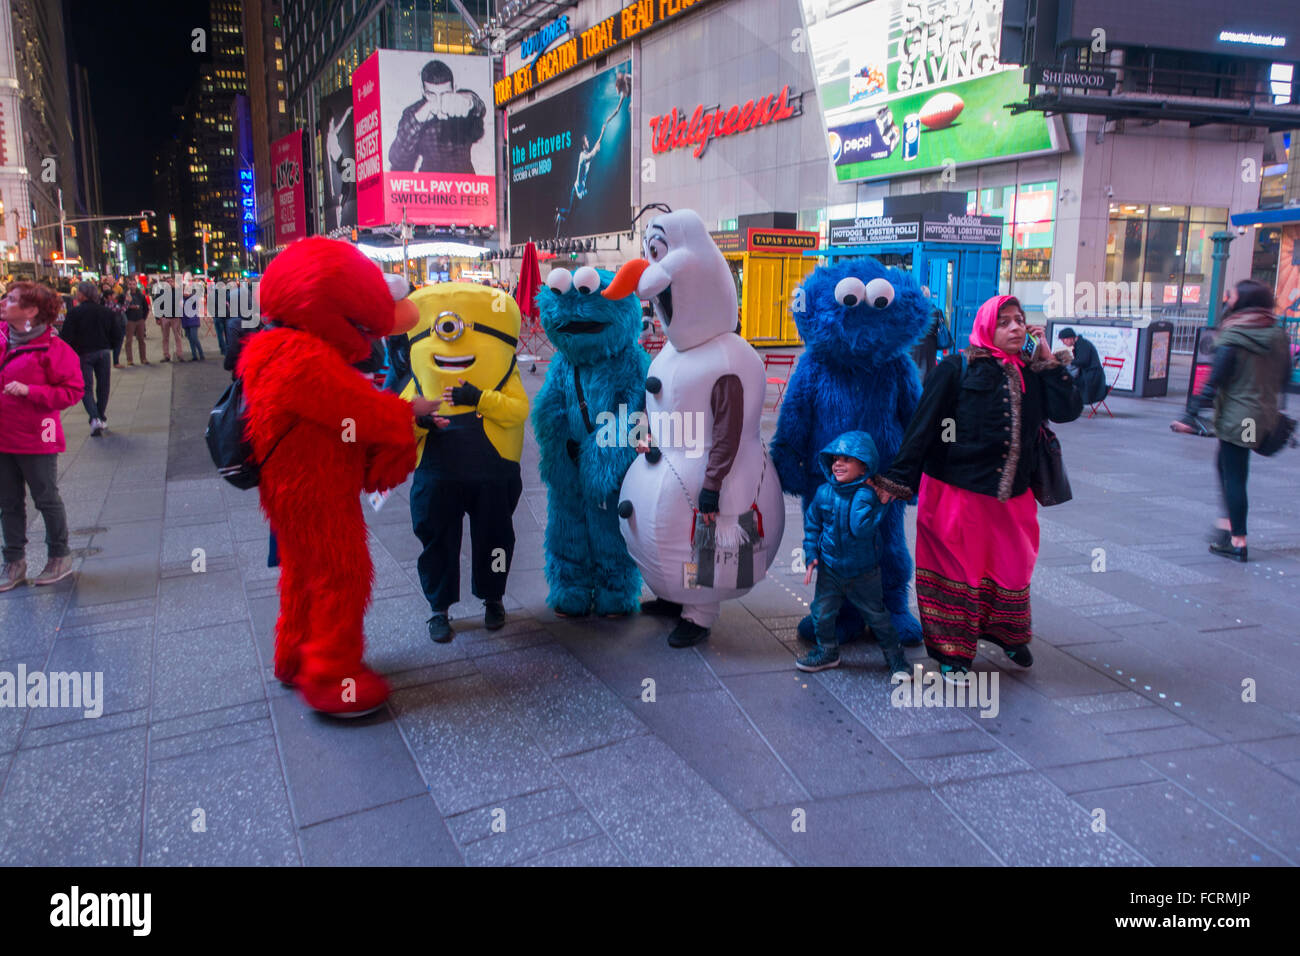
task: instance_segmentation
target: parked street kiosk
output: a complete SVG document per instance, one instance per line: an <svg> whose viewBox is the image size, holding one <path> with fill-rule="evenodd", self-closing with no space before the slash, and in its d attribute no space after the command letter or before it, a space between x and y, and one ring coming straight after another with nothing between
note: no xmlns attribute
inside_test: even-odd
<svg viewBox="0 0 1300 956"><path fill-rule="evenodd" d="M804 256L821 258L830 263L847 258L870 256L887 266L911 272L922 286L926 287L950 324L958 348L966 348L978 306L998 293L1003 227L1002 217L966 214L966 194L948 193L927 193L884 199L882 215L830 221L827 248L808 250Z"/></svg>
<svg viewBox="0 0 1300 956"><path fill-rule="evenodd" d="M710 233L728 263L737 288L742 336L756 347L800 345L801 341L790 307L793 291L817 263L802 256L805 250L815 249L819 243L818 233L787 229L750 228Z"/></svg>

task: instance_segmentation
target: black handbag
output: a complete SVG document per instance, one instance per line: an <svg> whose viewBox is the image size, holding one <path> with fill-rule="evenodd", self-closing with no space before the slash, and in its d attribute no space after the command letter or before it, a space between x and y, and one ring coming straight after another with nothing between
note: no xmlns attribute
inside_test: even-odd
<svg viewBox="0 0 1300 956"><path fill-rule="evenodd" d="M1267 457L1275 454L1283 448L1289 446L1293 447L1297 444L1295 434L1298 422L1280 411L1278 421L1273 429L1259 441L1253 450L1259 454Z"/></svg>
<svg viewBox="0 0 1300 956"><path fill-rule="evenodd" d="M1030 487L1037 502L1045 507L1066 503L1072 499L1072 490L1065 470L1060 443L1055 433L1045 425L1040 425L1036 446L1034 466L1030 478Z"/></svg>

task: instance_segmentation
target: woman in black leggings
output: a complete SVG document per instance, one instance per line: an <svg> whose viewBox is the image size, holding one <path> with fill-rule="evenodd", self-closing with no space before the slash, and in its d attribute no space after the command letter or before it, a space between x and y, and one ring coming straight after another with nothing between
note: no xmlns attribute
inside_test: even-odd
<svg viewBox="0 0 1300 956"><path fill-rule="evenodd" d="M1250 453L1278 424L1279 398L1290 376L1289 339L1273 313L1274 298L1270 288L1254 280L1243 280L1227 293L1225 314L1220 325L1210 377L1189 403L1186 416L1171 426L1178 432L1196 432L1196 416L1203 405L1213 402L1214 415L1213 428L1218 441L1217 470L1226 517L1218 519L1210 547L1212 553L1242 562L1247 562L1247 487Z"/></svg>

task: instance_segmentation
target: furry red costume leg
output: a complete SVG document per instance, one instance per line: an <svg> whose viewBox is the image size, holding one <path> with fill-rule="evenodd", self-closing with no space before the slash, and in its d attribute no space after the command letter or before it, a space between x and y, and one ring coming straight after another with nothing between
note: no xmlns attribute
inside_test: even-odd
<svg viewBox="0 0 1300 956"><path fill-rule="evenodd" d="M248 431L255 455L263 462L259 489L262 506L276 534L281 558L281 614L277 624L276 675L292 683L312 708L341 717L363 713L382 705L389 691L386 682L362 663L364 613L368 604L373 573L360 499L361 491L395 488L416 465L411 404L378 390L349 364L368 356L370 340L394 329L394 300L379 270L348 244L317 238L300 241L279 255L268 268L261 289L262 313L277 326L255 334L244 347L238 363L248 403Z"/></svg>

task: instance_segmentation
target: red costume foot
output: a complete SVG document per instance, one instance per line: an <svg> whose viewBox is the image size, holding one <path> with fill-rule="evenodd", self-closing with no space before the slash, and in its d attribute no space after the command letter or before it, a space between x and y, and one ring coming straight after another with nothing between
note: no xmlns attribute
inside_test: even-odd
<svg viewBox="0 0 1300 956"><path fill-rule="evenodd" d="M296 688L310 707L329 714L351 717L380 706L388 694L388 684L362 664L364 612L369 602L373 573L360 497L362 492L398 486L415 466L414 423L410 403L377 389L350 365L369 356L371 339L403 331L399 322L416 316L409 302L396 306L381 271L348 243L312 237L293 244L268 265L259 293L263 318L274 326L251 337L243 348L238 365L248 405L248 432L255 455L262 463L259 491L262 507L276 533L281 562L280 611L276 632L275 675Z"/></svg>
<svg viewBox="0 0 1300 956"><path fill-rule="evenodd" d="M297 683L296 688L309 706L319 712L341 718L358 717L374 712L382 706L389 694L389 685L383 678L363 666L353 677L336 680L304 681Z"/></svg>

